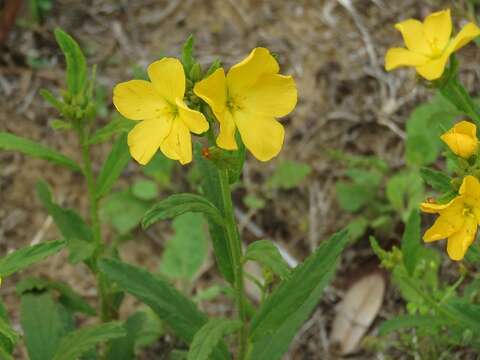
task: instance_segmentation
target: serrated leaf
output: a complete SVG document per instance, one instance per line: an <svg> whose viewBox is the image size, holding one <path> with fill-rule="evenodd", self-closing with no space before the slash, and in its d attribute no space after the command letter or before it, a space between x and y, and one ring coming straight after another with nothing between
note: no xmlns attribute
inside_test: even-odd
<svg viewBox="0 0 480 360"><path fill-rule="evenodd" d="M212 318L203 326L198 330L193 339L188 355L188 360L209 360L212 352L222 339L224 337L237 331L242 325L241 321L237 320L231 320L223 318Z"/></svg>
<svg viewBox="0 0 480 360"><path fill-rule="evenodd" d="M102 221L110 223L121 236L127 234L139 225L143 216L152 204L150 202L146 202L134 196L131 191L125 191L118 192L108 195L102 205L100 211Z"/></svg>
<svg viewBox="0 0 480 360"><path fill-rule="evenodd" d="M430 168L424 167L419 170L423 180L435 190L441 193L446 193L453 190L451 183L451 178L443 173Z"/></svg>
<svg viewBox="0 0 480 360"><path fill-rule="evenodd" d="M65 247L65 241L48 241L35 245L22 248L15 251L0 259L0 277L5 277L28 267L33 264L41 261L47 257L56 253Z"/></svg>
<svg viewBox="0 0 480 360"><path fill-rule="evenodd" d="M112 259L102 259L99 264L100 270L109 278L117 283L120 288L136 297L144 303L152 308L155 313L173 329L176 335L188 343L192 341L195 334L207 321L207 316L198 310L195 304L188 299L165 281L140 268ZM228 352L224 344L215 349L215 359L223 359L228 358Z"/></svg>
<svg viewBox="0 0 480 360"><path fill-rule="evenodd" d="M16 289L17 293L20 295L26 292L33 291L53 290L58 292L59 296L58 301L68 309L71 313L78 312L92 316L96 314L96 311L78 294L68 285L64 283L41 278L28 277L23 279L17 284Z"/></svg>
<svg viewBox="0 0 480 360"><path fill-rule="evenodd" d="M251 260L256 261L270 270L277 275L282 279L286 279L290 275L290 270L287 264L281 255L278 249L272 241L268 240L260 240L252 243L248 246L244 256L245 260Z"/></svg>
<svg viewBox="0 0 480 360"><path fill-rule="evenodd" d="M333 274L338 257L347 244L349 239L347 231L345 230L335 234L321 245L305 262L293 270L289 278L283 281L264 302L251 321L250 336L253 346L250 358L257 360L273 360L278 359L287 351L291 341L302 324L307 318L318 302L323 289L331 278Z"/></svg>
<svg viewBox="0 0 480 360"><path fill-rule="evenodd" d="M111 322L97 325L87 326L78 330L74 331L70 333L62 339L52 360L76 360L81 355L93 348L98 344L113 339L121 337L126 335L126 333L120 322Z"/></svg>
<svg viewBox="0 0 480 360"><path fill-rule="evenodd" d="M416 209L410 213L407 221L403 235L402 239L401 248L403 256L403 261L407 270L407 272L412 276L418 261L421 247L421 223L420 212Z"/></svg>
<svg viewBox="0 0 480 360"><path fill-rule="evenodd" d="M158 195L158 188L156 183L152 181L148 180L138 180L133 184L132 189L132 194L138 198L144 200L154 200Z"/></svg>
<svg viewBox="0 0 480 360"><path fill-rule="evenodd" d="M438 316L420 315L402 315L396 317L392 319L387 320L380 324L378 331L380 336L384 336L396 331L408 328L423 328L421 327L431 328L437 326L448 325L448 320L444 318Z"/></svg>
<svg viewBox="0 0 480 360"><path fill-rule="evenodd" d="M279 189L283 189L287 190L299 186L302 181L311 173L311 167L307 164L305 164L289 160L283 162L278 165L270 179L267 181L266 185L268 188Z"/></svg>
<svg viewBox="0 0 480 360"><path fill-rule="evenodd" d="M46 210L50 214L66 241L70 252L69 261L74 264L87 259L93 254L95 247L92 230L74 210L62 208L53 202L51 194L47 184L40 180L36 185L38 196Z"/></svg>
<svg viewBox="0 0 480 360"><path fill-rule="evenodd" d="M56 28L54 32L56 40L62 51L65 57L67 69L67 84L69 92L73 95L77 95L82 94L85 88L87 79L87 67L85 58L77 42L68 34L59 28Z"/></svg>
<svg viewBox="0 0 480 360"><path fill-rule="evenodd" d="M24 337L30 360L52 360L61 340L73 327L73 321L68 313L62 305L55 303L51 294L49 291L40 293L27 293L21 296L21 317L20 321L24 332Z"/></svg>
<svg viewBox="0 0 480 360"><path fill-rule="evenodd" d="M122 134L115 142L104 164L103 165L97 180L97 198L100 198L108 194L114 184L130 160L129 148L127 142L127 134Z"/></svg>
<svg viewBox="0 0 480 360"><path fill-rule="evenodd" d="M9 151L17 151L27 155L43 159L68 168L74 171L81 172L81 168L75 161L56 151L33 141L5 132L0 132L0 148Z"/></svg>
<svg viewBox="0 0 480 360"><path fill-rule="evenodd" d="M194 212L203 213L208 218L218 225L223 225L224 221L222 216L217 208L208 200L204 197L199 195L187 193L175 194L160 202L147 211L142 220L142 224L143 228L147 228L157 221L173 218L187 212Z"/></svg>
<svg viewBox="0 0 480 360"><path fill-rule="evenodd" d="M135 125L135 121L127 119L122 116L118 115L119 116L114 117L110 122L103 127L98 130L90 137L89 142L91 145L105 142L110 139L113 135L129 132Z"/></svg>
<svg viewBox="0 0 480 360"><path fill-rule="evenodd" d="M160 265L160 272L169 278L174 279L193 281L200 268L206 259L208 246L206 235L204 231L205 227L205 221L201 214L191 213L186 213L174 219L173 224L175 231L175 235L167 241Z"/></svg>
<svg viewBox="0 0 480 360"><path fill-rule="evenodd" d="M214 164L201 156L201 146L196 146L194 154L195 156L195 161L198 166L200 177L202 181L201 186L205 197L217 207L222 215L224 211L219 177L218 171ZM230 252L228 245L225 227L217 224L213 221L207 218L209 225L209 229L218 268L223 277L232 284L234 280L233 265Z"/></svg>

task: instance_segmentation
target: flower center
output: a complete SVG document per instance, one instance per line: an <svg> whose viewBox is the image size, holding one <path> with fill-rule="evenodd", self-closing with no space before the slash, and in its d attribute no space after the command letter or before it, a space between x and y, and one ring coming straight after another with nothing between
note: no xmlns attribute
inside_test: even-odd
<svg viewBox="0 0 480 360"><path fill-rule="evenodd" d="M227 92L227 101L226 106L230 113L232 113L238 110L240 110L244 108L243 103L243 97L238 95L234 95Z"/></svg>
<svg viewBox="0 0 480 360"><path fill-rule="evenodd" d="M462 215L465 217L474 216L473 209L472 207L466 204L465 203L464 208L462 212Z"/></svg>
<svg viewBox="0 0 480 360"><path fill-rule="evenodd" d="M440 39L436 37L435 37L431 43L430 44L432 52L431 57L435 59L440 57L442 56L444 51L444 47L441 47L440 44Z"/></svg>

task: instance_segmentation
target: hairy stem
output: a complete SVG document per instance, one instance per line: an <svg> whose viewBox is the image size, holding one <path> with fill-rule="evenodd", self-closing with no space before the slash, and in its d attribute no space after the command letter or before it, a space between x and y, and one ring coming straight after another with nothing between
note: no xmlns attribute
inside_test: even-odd
<svg viewBox="0 0 480 360"><path fill-rule="evenodd" d="M244 280L242 256L242 246L235 220L231 192L228 175L228 171L225 169L219 169L219 174L222 197L224 208L225 224L229 246L231 252L231 256L234 268L234 281L235 299L239 317L243 324L239 334L239 354L238 359L241 360L245 359L247 349L248 327L248 323L244 285Z"/></svg>

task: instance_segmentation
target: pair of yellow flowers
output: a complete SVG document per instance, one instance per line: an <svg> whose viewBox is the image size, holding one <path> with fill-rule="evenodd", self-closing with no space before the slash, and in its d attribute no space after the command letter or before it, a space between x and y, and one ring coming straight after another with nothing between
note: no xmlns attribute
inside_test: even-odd
<svg viewBox="0 0 480 360"><path fill-rule="evenodd" d="M278 74L279 64L266 48L255 48L245 59L231 68L227 75L221 67L194 86L193 92L208 104L219 123L219 131L216 142L219 147L228 150L237 150L235 135L237 128L247 149L259 160L268 161L280 152L284 139L284 127L275 119L286 115L294 109L297 101L297 92L295 83L292 77ZM175 58L164 58L151 64L147 70L150 81L134 80L121 83L114 88L113 101L118 111L128 119L140 121L129 134L128 143L132 157L141 164L147 164L159 148L169 158L186 164L192 161L192 148L191 133L201 134L209 130L209 123L201 112L189 108L184 99L186 84L184 69L180 61Z"/></svg>

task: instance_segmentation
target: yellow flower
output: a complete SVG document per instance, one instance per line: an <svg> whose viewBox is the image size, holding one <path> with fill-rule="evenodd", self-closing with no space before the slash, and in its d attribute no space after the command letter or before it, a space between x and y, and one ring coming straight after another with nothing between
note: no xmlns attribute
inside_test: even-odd
<svg viewBox="0 0 480 360"><path fill-rule="evenodd" d="M461 157L467 159L475 153L476 153L478 146L478 140L476 134L477 129L475 124L467 121L462 121L456 124L455 124L453 128L441 135L441 139L448 145L452 152Z"/></svg>
<svg viewBox="0 0 480 360"><path fill-rule="evenodd" d="M115 86L113 93L113 102L118 111L128 119L140 121L128 135L128 143L132 157L143 165L147 164L159 148L170 159L179 160L182 165L192 161L192 145L190 132L200 134L208 130L209 126L203 114L187 107L183 100L185 91L185 77L183 67L179 60L172 58L164 58L149 65L147 71L151 82L142 80L133 80L121 83Z"/></svg>
<svg viewBox="0 0 480 360"><path fill-rule="evenodd" d="M385 59L385 69L389 71L401 66L410 66L415 67L418 74L428 80L434 80L440 78L451 54L464 46L475 38L480 35L480 29L473 23L466 24L457 35L452 40L452 21L449 9L431 14L424 19L423 23L415 19L409 19L395 25L395 28L400 31L405 42L406 48L392 48L388 50Z"/></svg>
<svg viewBox="0 0 480 360"><path fill-rule="evenodd" d="M464 178L459 191L459 195L446 204L441 204L425 202L421 204L421 210L428 213L437 213L440 215L431 228L426 231L423 237L424 242L430 242L442 239L448 238L447 249L448 254L452 260L462 260L469 247L475 239L477 231L477 227L480 222L480 183L475 176L468 175Z"/></svg>
<svg viewBox="0 0 480 360"><path fill-rule="evenodd" d="M216 141L218 146L227 150L237 150L235 132L237 128L246 147L258 160L267 161L277 155L281 149L284 139L284 127L275 119L286 115L294 109L297 99L297 91L293 77L278 74L279 64L266 48L255 48L244 60L232 67L226 76L223 69L217 69L212 75L196 84L194 88L194 93L208 103L220 124L220 130Z"/></svg>

